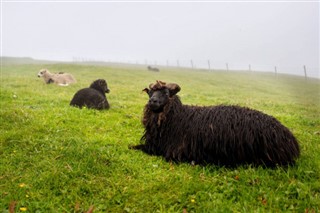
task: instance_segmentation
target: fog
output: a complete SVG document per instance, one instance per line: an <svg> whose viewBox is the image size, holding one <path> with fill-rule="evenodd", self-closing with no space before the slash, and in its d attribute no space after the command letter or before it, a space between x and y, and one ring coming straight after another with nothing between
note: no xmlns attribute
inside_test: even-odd
<svg viewBox="0 0 320 213"><path fill-rule="evenodd" d="M275 66L279 72L304 75L303 66L307 68L308 76L320 78L319 71L319 2L205 2L108 2L98 1L94 2L50 1L45 2L29 1L9 1L3 0L1 4L1 56L30 57L37 59L72 61L93 60L177 66L178 61L180 66L190 67L192 62L193 66L199 68L208 68L208 59L212 69L226 69L227 62L229 69L242 70L248 70L250 65L252 70L274 72Z"/></svg>

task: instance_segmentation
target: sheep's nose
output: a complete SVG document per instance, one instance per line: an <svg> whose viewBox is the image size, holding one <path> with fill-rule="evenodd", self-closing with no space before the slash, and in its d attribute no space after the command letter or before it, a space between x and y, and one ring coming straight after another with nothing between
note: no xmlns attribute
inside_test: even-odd
<svg viewBox="0 0 320 213"><path fill-rule="evenodd" d="M157 104L158 102L159 101L155 98L151 97L149 101L149 103L153 104Z"/></svg>

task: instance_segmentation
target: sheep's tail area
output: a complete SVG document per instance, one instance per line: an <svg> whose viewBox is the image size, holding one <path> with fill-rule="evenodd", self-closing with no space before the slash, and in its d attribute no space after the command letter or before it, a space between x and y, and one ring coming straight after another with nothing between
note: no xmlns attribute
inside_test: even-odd
<svg viewBox="0 0 320 213"><path fill-rule="evenodd" d="M235 106L216 106L208 109L207 114L203 116L203 119L207 118L209 119L203 123L207 123L207 131L203 141L204 151L208 153L209 161L211 161L228 165L233 165L247 163L251 163L255 165L264 165L270 167L279 165L284 166L289 165L293 165L300 154L300 150L298 142L290 130L273 117L258 111L246 108Z"/></svg>

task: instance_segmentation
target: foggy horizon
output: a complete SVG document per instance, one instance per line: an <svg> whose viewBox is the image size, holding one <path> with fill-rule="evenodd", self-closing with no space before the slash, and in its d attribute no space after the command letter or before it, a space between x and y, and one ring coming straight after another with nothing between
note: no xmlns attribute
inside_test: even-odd
<svg viewBox="0 0 320 213"><path fill-rule="evenodd" d="M1 1L1 56L18 57L29 57L42 60L71 61L91 60L96 61L132 63L176 66L179 59L180 66L191 67L192 63L195 68L208 68L208 59L212 69L226 69L227 62L230 70L248 70L250 65L252 70L273 72L276 66L280 73L288 73L296 75L303 75L303 66L307 67L308 76L320 78L319 71L319 2L179 2L55 2Z"/></svg>

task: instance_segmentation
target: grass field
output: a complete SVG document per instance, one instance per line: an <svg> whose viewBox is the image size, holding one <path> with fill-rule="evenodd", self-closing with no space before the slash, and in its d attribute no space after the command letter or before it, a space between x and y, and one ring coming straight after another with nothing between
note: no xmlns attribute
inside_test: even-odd
<svg viewBox="0 0 320 213"><path fill-rule="evenodd" d="M134 66L104 66L65 64L3 64L1 68L0 151L0 212L10 212L12 208L17 212L84 212L92 210L96 212L259 212L320 212L320 81L292 76L261 73L215 71L211 72L177 69L163 69L160 73L148 72L144 67ZM138 144L143 132L141 121L143 108L148 97L140 91L156 80L178 83L182 89L179 94L183 103L197 105L236 104L253 108L274 116L290 129L300 142L301 156L296 165L287 169L278 168L274 169L254 168L247 166L231 169L213 166L194 166L187 164L171 164L159 157L149 156L141 152L128 149L128 145ZM100 111L72 108L69 103L74 93L79 89L85 87L98 78L106 79L111 91L107 96L111 106L110 110ZM77 79L79 83L66 87L45 84L36 74L42 68L47 68L53 72L63 71L72 73Z"/></svg>

